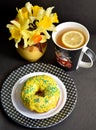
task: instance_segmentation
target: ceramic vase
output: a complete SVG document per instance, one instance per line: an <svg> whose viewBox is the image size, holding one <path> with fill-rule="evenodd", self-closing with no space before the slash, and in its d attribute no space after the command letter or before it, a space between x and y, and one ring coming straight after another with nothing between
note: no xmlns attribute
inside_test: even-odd
<svg viewBox="0 0 96 130"><path fill-rule="evenodd" d="M19 47L17 48L16 49L20 56L26 60L31 62L35 62L41 58L44 54L46 50L47 46L47 43L38 43L38 44L26 47L26 49L25 47L24 49L22 45L17 46Z"/></svg>

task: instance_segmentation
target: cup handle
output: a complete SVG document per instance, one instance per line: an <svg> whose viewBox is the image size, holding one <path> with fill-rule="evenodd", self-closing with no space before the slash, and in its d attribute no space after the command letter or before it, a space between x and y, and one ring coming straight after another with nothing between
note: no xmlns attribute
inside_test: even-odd
<svg viewBox="0 0 96 130"><path fill-rule="evenodd" d="M79 67L85 68L89 68L93 66L93 63L96 58L96 56L94 52L92 50L85 46L82 50L82 54L84 55L85 53L87 55L90 61L90 62L81 61L83 60L81 59L79 63Z"/></svg>

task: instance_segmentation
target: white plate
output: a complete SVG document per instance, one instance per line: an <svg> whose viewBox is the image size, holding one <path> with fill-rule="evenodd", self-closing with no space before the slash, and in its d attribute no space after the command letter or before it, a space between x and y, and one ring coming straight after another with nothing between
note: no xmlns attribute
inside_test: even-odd
<svg viewBox="0 0 96 130"><path fill-rule="evenodd" d="M51 117L55 115L60 112L60 111L64 106L66 102L67 98L67 94L65 86L59 78L52 74L43 72L33 72L35 73L31 73L24 76L18 80L15 84L12 89L11 97L13 105L16 109L18 112L27 117L33 119L43 119ZM34 112L33 112L29 110L23 105L21 97L21 92L24 82L30 77L35 76L38 75L48 75L54 78L56 81L60 90L60 98L58 103L56 107L56 108L53 109L47 112L41 114Z"/></svg>

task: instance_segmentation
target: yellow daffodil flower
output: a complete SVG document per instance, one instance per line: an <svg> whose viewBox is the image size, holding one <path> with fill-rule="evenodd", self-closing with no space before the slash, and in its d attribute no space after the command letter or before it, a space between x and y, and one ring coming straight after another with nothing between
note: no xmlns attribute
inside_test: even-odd
<svg viewBox="0 0 96 130"><path fill-rule="evenodd" d="M24 5L26 6L21 8L22 9L17 9L17 15L14 20L11 21L10 24L7 24L7 28L9 29L11 35L9 39L9 40L14 39L15 43L15 47L18 48L18 42L19 44L22 38L24 42L24 48L28 46L34 45L39 43L43 43L47 41L50 37L49 33L47 32L49 31L53 31L55 30L55 26L54 23L58 23L59 22L58 19L57 13L52 13L52 9L55 7L50 7L45 10L44 8L37 5L33 6L30 2L28 2Z"/></svg>

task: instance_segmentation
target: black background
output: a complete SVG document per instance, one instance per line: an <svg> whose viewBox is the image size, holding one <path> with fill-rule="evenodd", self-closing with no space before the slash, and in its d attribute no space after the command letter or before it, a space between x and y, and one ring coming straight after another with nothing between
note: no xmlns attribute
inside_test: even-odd
<svg viewBox="0 0 96 130"><path fill-rule="evenodd" d="M80 68L76 71L68 72L71 78L73 78L78 90L78 100L75 109L67 119L61 123L53 127L45 129L48 130L59 130L57 129L64 130L95 130L96 128L96 62L94 62L93 68L87 69ZM94 0L79 0L81 1L75 0L30 0L30 1L33 5L37 4L46 8L50 6L54 6L55 7L53 11L58 13L59 20L60 24L62 22L71 21L78 22L82 24L87 27L89 31L91 36L88 46L89 47L96 53L96 1ZM14 46L14 42L8 40L9 36L9 32L7 28L6 29L6 24L15 17L16 13L16 7L21 8L28 1L26 0L0 0L0 89L2 88L2 84L8 75L15 69L16 69L22 65L28 64L31 62L26 61L19 56L16 51ZM28 130L28 128L23 127L15 123L10 119L7 116L4 112L0 103L0 130L4 130L8 129L11 130ZM45 54L38 62L40 62L49 63L57 66L60 67L56 62L55 56L54 53L54 46L51 38L48 42L48 45L47 50Z"/></svg>

